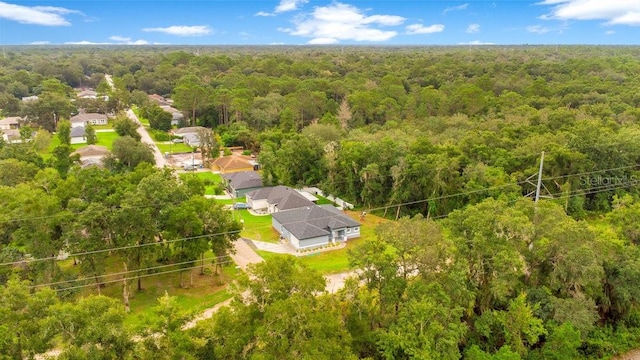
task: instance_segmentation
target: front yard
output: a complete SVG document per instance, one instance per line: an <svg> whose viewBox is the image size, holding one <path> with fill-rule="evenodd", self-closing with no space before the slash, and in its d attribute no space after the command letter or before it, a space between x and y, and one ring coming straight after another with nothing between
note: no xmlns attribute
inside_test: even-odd
<svg viewBox="0 0 640 360"><path fill-rule="evenodd" d="M244 228L241 234L241 236L249 239L274 243L279 243L279 235L272 226L272 215L267 215L257 216L253 215L247 210L232 210L235 216L237 216L244 224Z"/></svg>

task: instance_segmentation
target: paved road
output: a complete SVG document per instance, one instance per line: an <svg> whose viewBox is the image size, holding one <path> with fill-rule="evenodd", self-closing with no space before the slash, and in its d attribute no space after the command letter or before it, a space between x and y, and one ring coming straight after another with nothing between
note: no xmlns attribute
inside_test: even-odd
<svg viewBox="0 0 640 360"><path fill-rule="evenodd" d="M155 143L149 134L146 129L141 123L135 114L130 108L126 112L128 117L140 125L139 126L136 131L140 134L142 142L150 145L153 151L156 164L157 167L162 168L167 165L164 156Z"/></svg>

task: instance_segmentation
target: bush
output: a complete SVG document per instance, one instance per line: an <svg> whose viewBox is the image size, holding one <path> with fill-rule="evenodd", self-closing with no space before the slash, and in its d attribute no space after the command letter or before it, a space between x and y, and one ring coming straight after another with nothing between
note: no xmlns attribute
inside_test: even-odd
<svg viewBox="0 0 640 360"><path fill-rule="evenodd" d="M172 136L164 131L151 129L149 131L151 135L155 141L170 141L172 140Z"/></svg>
<svg viewBox="0 0 640 360"><path fill-rule="evenodd" d="M242 154L243 155L249 156L253 153L249 150L244 150Z"/></svg>

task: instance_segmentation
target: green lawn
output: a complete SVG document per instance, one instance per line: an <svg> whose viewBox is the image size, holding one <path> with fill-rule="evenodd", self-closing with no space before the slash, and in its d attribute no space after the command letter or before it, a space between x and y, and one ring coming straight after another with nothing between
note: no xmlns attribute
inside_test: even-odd
<svg viewBox="0 0 640 360"><path fill-rule="evenodd" d="M145 127L150 127L149 120L141 116L140 113L139 109L136 107L132 107L132 110L139 120Z"/></svg>
<svg viewBox="0 0 640 360"><path fill-rule="evenodd" d="M119 137L118 133L112 132L97 132L96 136L98 140L96 145L106 146L110 151L113 147L113 141ZM51 157L53 149L60 145L60 139L55 135L53 135L48 149L40 154L45 160ZM81 144L74 144L70 145L73 150L75 150L88 145L85 143Z"/></svg>
<svg viewBox="0 0 640 360"><path fill-rule="evenodd" d="M318 201L315 203L318 205L329 204L334 205L336 204L326 198L322 196L315 194L317 195L313 195L318 198Z"/></svg>
<svg viewBox="0 0 640 360"><path fill-rule="evenodd" d="M185 178L187 176L196 176L202 179L205 183L205 195L216 195L215 190L216 186L222 182L222 179L220 175L207 171L205 172L183 173L179 174L181 178Z"/></svg>
<svg viewBox="0 0 640 360"><path fill-rule="evenodd" d="M272 227L272 219L271 215L257 216L252 215L248 210L233 210L234 216L238 216L244 223L244 229L241 233L241 236L254 240L277 243L279 242L279 234Z"/></svg>
<svg viewBox="0 0 640 360"><path fill-rule="evenodd" d="M155 143L161 152L164 153L166 152L171 154L172 153L184 153L193 152L193 148L190 146L183 143L171 143L171 144L164 142L155 142Z"/></svg>

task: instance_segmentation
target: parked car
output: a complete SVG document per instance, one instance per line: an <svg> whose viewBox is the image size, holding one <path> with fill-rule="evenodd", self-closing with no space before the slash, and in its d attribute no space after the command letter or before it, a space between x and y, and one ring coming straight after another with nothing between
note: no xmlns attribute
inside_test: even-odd
<svg viewBox="0 0 640 360"><path fill-rule="evenodd" d="M249 209L250 207L247 203L241 202L237 202L239 203L234 203L233 206L234 209Z"/></svg>
<svg viewBox="0 0 640 360"><path fill-rule="evenodd" d="M183 139L179 138L175 138L177 139L173 139L172 142L175 143L183 143Z"/></svg>

